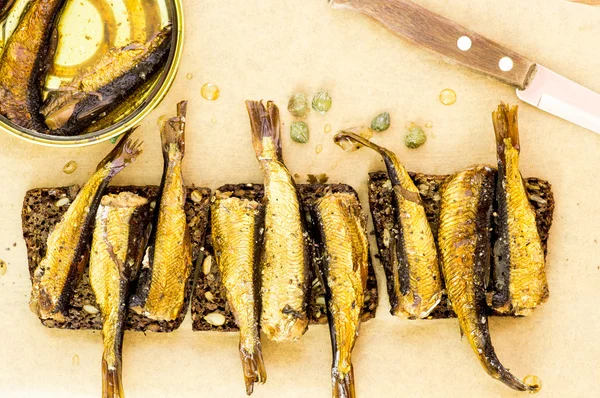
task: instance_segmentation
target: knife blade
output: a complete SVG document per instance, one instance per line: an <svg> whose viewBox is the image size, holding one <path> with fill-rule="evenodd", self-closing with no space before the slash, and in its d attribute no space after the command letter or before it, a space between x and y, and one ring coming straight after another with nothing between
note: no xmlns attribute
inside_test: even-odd
<svg viewBox="0 0 600 398"><path fill-rule="evenodd" d="M600 134L600 94L586 88L528 59L524 56L476 33L409 0L328 0L334 8L346 8L360 12L377 20L393 32L411 41L474 70L497 79L516 88L518 98L534 106L592 131Z"/></svg>

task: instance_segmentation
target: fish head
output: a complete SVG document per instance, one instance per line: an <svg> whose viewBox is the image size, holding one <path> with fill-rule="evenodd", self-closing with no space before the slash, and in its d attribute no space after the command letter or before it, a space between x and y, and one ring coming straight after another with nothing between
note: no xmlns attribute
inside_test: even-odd
<svg viewBox="0 0 600 398"><path fill-rule="evenodd" d="M74 114L76 106L85 98L85 94L77 91L71 88L62 88L58 90L50 92L46 101L40 112L45 118L46 125L52 130L57 130L64 126Z"/></svg>
<svg viewBox="0 0 600 398"><path fill-rule="evenodd" d="M102 114L116 99L116 95L106 96L98 92L83 92L75 90L69 86L50 93L47 100L40 112L45 118L46 125L52 130L56 130L62 128L73 118L78 121L89 119L93 119ZM82 107L77 111L78 105L83 103Z"/></svg>
<svg viewBox="0 0 600 398"><path fill-rule="evenodd" d="M63 323L66 322L66 318L61 311L57 309L57 302L55 302L49 293L44 289L40 289L39 296L37 300L33 300L30 304L30 309L34 310L38 313L39 317L43 320L53 320L59 323Z"/></svg>

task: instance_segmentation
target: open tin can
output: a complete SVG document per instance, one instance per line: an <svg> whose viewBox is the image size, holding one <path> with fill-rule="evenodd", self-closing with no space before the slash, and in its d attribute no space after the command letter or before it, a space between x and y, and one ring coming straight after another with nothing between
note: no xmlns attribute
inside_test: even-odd
<svg viewBox="0 0 600 398"><path fill-rule="evenodd" d="M172 28L171 44L168 59L162 70L136 90L135 94L110 114L109 126L104 119L99 119L96 126L92 125L83 134L72 136L56 136L42 133L21 127L0 116L0 131L4 131L30 142L48 146L63 147L85 146L115 138L141 122L164 98L176 77L183 49L184 25L182 0L79 0L67 2L58 22L59 40L57 51L53 64L49 70L44 87L45 93L58 88L61 83L71 81L78 71L99 61L110 49L125 46L131 43L144 43L151 39L160 29L170 24ZM4 43L16 26L29 0L18 0L11 13L0 28L0 37Z"/></svg>

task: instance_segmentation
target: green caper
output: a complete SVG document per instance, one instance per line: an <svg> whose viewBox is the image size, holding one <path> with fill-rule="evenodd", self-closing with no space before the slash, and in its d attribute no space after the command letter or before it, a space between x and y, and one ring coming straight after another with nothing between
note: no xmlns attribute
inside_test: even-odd
<svg viewBox="0 0 600 398"><path fill-rule="evenodd" d="M388 112L383 112L377 116L373 119L371 125L371 129L376 130L374 131L381 132L387 130L390 126L390 116Z"/></svg>
<svg viewBox="0 0 600 398"><path fill-rule="evenodd" d="M290 133L292 140L298 143L304 143L308 142L309 138L309 128L305 122L300 121L298 122L293 122L290 127Z"/></svg>
<svg viewBox="0 0 600 398"><path fill-rule="evenodd" d="M414 149L419 147L423 145L426 141L427 137L424 131L421 127L416 125L413 125L408 128L408 132L405 138L405 145L409 148Z"/></svg>
<svg viewBox="0 0 600 398"><path fill-rule="evenodd" d="M324 114L328 112L332 105L332 99L326 91L321 91L314 96L312 102L312 108L319 113Z"/></svg>
<svg viewBox="0 0 600 398"><path fill-rule="evenodd" d="M307 97L302 93L297 93L290 98L288 105L288 110L293 116L301 118L305 118L310 110Z"/></svg>

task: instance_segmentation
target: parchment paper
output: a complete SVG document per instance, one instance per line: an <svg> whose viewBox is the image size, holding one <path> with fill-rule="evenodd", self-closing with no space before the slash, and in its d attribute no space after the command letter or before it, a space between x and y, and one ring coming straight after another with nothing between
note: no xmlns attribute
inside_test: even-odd
<svg viewBox="0 0 600 398"><path fill-rule="evenodd" d="M288 166L304 183L307 173L328 173L331 181L348 183L357 188L367 211L366 173L383 168L376 154L365 150L352 154L343 153L330 140L337 129L370 123L371 118L385 109L392 115L392 129L373 138L393 150L410 170L446 174L476 163L496 163L491 114L500 100L517 102L511 88L447 62L390 34L383 27L361 15L330 9L325 0L251 0L247 1L185 0L187 45L179 76L165 101L143 124L139 134L145 141L145 154L115 179L114 184L158 184L163 169L156 118L174 112L177 100L190 100L185 166L186 181L215 189L223 183L261 182L261 174L252 149L244 99L273 99L281 108L284 121L284 155ZM524 176L538 176L552 181L557 203L548 256L550 300L527 319L490 319L492 338L501 361L519 377L534 373L543 380L542 397L595 396L600 378L599 309L600 273L600 214L598 210L600 154L600 136L523 104L521 108L521 168ZM112 146L109 142L82 149L53 149L33 145L7 135L0 136L0 257L8 263L8 272L0 278L0 397L99 397L101 389L101 337L99 332L50 330L43 327L28 308L30 288L20 216L23 194L29 188L83 183ZM467 342L461 341L457 320L408 322L391 316L383 283L377 319L363 325L354 354L358 397L473 396L520 396L484 373ZM419 0L424 6L471 28L600 93L600 9L559 0ZM124 351L124 381L127 397L244 397L244 389L236 334L192 333L189 316L179 330L171 334L126 333ZM330 397L330 344L327 326L312 327L298 344L275 344L263 339L268 383L255 389L255 397ZM312 132L309 144L301 145L290 141L287 98L299 90L311 95L323 87L333 96L333 107L325 117L312 113L307 120ZM419 150L408 150L403 143L406 122L433 123L428 143ZM209 81L221 87L221 99L211 103L200 96L200 87ZM441 89L453 88L459 97L455 105L447 107L437 101ZM71 159L80 164L74 175L63 174L61 167ZM333 133L323 134L325 124L333 126ZM324 147L320 155L314 152L319 143Z"/></svg>

